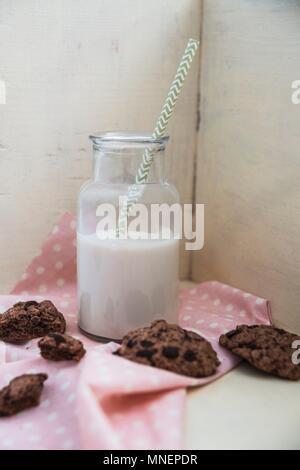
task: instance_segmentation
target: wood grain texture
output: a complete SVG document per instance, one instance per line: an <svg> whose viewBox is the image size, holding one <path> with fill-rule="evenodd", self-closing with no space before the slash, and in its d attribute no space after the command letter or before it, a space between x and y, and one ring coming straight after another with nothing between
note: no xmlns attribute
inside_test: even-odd
<svg viewBox="0 0 300 470"><path fill-rule="evenodd" d="M87 137L93 131L117 129L152 130L178 63L189 37L200 38L200 0L153 0L149 2L138 0L54 0L50 2L2 0L0 4L0 78L6 82L7 105L0 105L0 208L1 220L0 243L0 292L7 292L17 280L62 212L75 209L78 189L89 176L91 169L91 147ZM169 127L169 132L172 137L167 154L167 167L170 178L177 184L183 202L191 202L196 138L198 75L198 55ZM182 277L187 277L189 270L189 254L182 252Z"/></svg>
<svg viewBox="0 0 300 470"><path fill-rule="evenodd" d="M206 204L206 241L204 250L196 254L193 260L192 278L197 281L217 279L239 287L271 300L275 324L300 332L300 245L299 241L300 225L300 161L299 157L300 139L300 107L291 103L291 83L300 76L299 52L300 48L300 5L298 1L248 0L204 0L201 75L201 124L198 142L197 201Z"/></svg>

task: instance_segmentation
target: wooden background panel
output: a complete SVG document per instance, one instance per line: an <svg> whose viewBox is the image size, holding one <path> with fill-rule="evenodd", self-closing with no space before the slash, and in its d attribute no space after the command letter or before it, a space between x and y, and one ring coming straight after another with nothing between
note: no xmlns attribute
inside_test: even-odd
<svg viewBox="0 0 300 470"><path fill-rule="evenodd" d="M218 279L272 300L274 318L277 324L300 332L300 241L300 161L299 157L300 141L300 107L291 103L291 82L300 76L300 5L298 1L252 0L208 0L204 3L203 20L203 53L201 67L201 123L198 144L198 164L197 201L206 204L206 241L204 250L196 254L193 260L193 280Z"/></svg>
<svg viewBox="0 0 300 470"><path fill-rule="evenodd" d="M50 2L1 0L0 8L0 79L5 81L7 90L7 104L0 106L0 209L1 219L0 242L0 292L7 292L19 277L62 212L66 210L74 210L79 187L89 177L91 168L91 146L87 138L92 131L118 129L152 130L180 58L189 37L200 37L200 0L153 0L149 2L138 0L76 0L54 0ZM169 128L172 139L168 147L167 162L170 178L176 183L185 202L192 201L193 170L196 141L197 102L199 61L198 56ZM189 270L189 254L182 253L182 277L187 277Z"/></svg>

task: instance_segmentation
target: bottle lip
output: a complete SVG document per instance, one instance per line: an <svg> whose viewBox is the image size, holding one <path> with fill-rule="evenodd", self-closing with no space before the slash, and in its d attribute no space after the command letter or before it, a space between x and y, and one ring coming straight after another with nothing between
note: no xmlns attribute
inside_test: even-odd
<svg viewBox="0 0 300 470"><path fill-rule="evenodd" d="M110 131L106 132L98 132L93 134L89 136L93 143L97 145L106 144L127 144L150 145L166 145L169 139L169 136L165 136L159 139L153 138L152 134L145 132L123 131Z"/></svg>

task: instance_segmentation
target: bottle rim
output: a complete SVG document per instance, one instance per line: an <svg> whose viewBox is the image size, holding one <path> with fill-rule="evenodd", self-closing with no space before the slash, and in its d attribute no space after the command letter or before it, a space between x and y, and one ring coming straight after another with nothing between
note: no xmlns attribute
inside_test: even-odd
<svg viewBox="0 0 300 470"><path fill-rule="evenodd" d="M105 132L98 132L91 135L89 137L92 142L97 145L106 144L127 144L150 145L166 145L169 140L169 136L165 136L158 139L153 137L151 133L145 132L123 131L109 131Z"/></svg>

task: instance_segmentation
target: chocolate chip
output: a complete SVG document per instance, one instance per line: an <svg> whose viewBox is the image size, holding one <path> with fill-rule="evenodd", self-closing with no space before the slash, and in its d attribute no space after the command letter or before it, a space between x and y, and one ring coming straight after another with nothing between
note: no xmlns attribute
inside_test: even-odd
<svg viewBox="0 0 300 470"><path fill-rule="evenodd" d="M169 346L163 348L162 352L164 356L170 359L176 359L178 357L179 353L178 348Z"/></svg>
<svg viewBox="0 0 300 470"><path fill-rule="evenodd" d="M143 350L137 351L136 355L137 357L141 357L149 359L151 359L154 354L156 353L156 349L147 349Z"/></svg>
<svg viewBox="0 0 300 470"><path fill-rule="evenodd" d="M54 339L56 344L59 345L57 344L65 343L66 341L63 335L61 335L57 333L50 333L48 336Z"/></svg>
<svg viewBox="0 0 300 470"><path fill-rule="evenodd" d="M168 331L166 327L162 327L159 329L159 333L166 333Z"/></svg>
<svg viewBox="0 0 300 470"><path fill-rule="evenodd" d="M24 307L22 308L26 309L31 306L38 306L38 302L34 301L28 301L24 303Z"/></svg>
<svg viewBox="0 0 300 470"><path fill-rule="evenodd" d="M226 335L227 338L231 338L235 336L238 332L237 330L234 330L227 332Z"/></svg>
<svg viewBox="0 0 300 470"><path fill-rule="evenodd" d="M132 348L133 348L136 343L136 342L131 339L129 339L127 343L127 347Z"/></svg>
<svg viewBox="0 0 300 470"><path fill-rule="evenodd" d="M187 350L184 355L184 359L189 362L191 362L195 360L196 360L196 354L191 350Z"/></svg>
<svg viewBox="0 0 300 470"><path fill-rule="evenodd" d="M149 348L153 346L153 342L147 340L143 340L142 342L141 340L141 346L144 348Z"/></svg>

